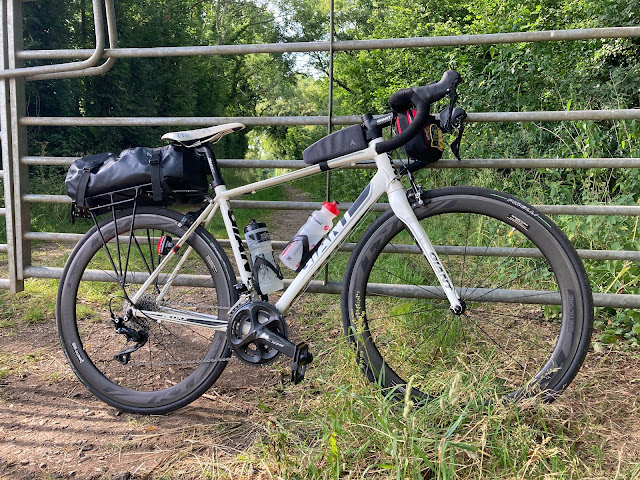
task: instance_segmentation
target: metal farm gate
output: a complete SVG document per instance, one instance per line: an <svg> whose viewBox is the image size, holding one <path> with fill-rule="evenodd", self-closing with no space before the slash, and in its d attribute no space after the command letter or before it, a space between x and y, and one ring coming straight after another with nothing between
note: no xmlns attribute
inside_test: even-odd
<svg viewBox="0 0 640 480"><path fill-rule="evenodd" d="M472 45L572 41L591 39L640 37L640 27L625 27L472 35L340 41L334 41L333 4L331 4L330 41L266 44L140 48L118 48L113 0L92 0L95 29L95 50L47 50L29 51L23 49L22 0L3 0L0 12L0 86L2 161L0 176L4 186L4 206L0 211L6 221L7 243L0 246L0 256L6 255L7 271L0 273L0 287L15 292L22 291L26 278L60 278L62 269L44 265L32 265L30 241L77 242L82 235L30 231L29 203L71 203L67 196L32 194L27 190L30 165L69 165L75 158L32 156L26 149L27 126L102 126L109 127L132 126L185 126L202 127L232 122L240 122L250 126L315 125L348 125L360 122L360 116L332 116L331 111L332 90L330 93L329 116L263 117L154 117L27 117L25 103L25 82L54 78L65 78L103 74L120 58L139 58L214 55L238 55L264 53L328 52L330 60L330 85L332 85L332 65L335 52L361 50L419 48ZM617 168L640 168L640 158L597 158L561 159L520 158L502 159L440 160L435 168ZM600 110L469 113L467 122L530 122L640 119L640 109L617 110ZM640 216L640 206L538 205L539 210L546 214L581 215L611 215ZM272 160L220 159L222 168L301 168L305 164L300 160ZM316 210L321 203L284 201L280 202L234 201L235 208L257 208L291 210ZM615 250L578 250L582 259L640 261L640 252ZM594 305L599 306L640 308L640 295L594 294ZM340 293L340 282L317 282L311 286L311 292ZM23 68L24 60L73 60L57 64ZM274 241L275 247L283 247L285 241ZM353 249L353 244L341 247L346 250ZM381 210L386 206L381 204L374 207Z"/></svg>

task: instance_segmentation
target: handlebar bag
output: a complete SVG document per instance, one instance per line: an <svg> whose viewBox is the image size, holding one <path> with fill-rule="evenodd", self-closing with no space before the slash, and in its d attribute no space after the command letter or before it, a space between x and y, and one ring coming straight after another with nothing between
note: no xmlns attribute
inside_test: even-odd
<svg viewBox="0 0 640 480"><path fill-rule="evenodd" d="M134 187L148 185L146 192L155 203L165 203L169 200L177 200L183 203L192 203L201 201L208 188L206 160L192 149L176 145L168 145L160 148L152 148L138 147L125 150L118 155L108 152L93 155L75 160L68 171L65 183L67 193L78 207L88 206L87 199L111 192L120 191L119 196L128 194L120 192L131 188L134 195Z"/></svg>
<svg viewBox="0 0 640 480"><path fill-rule="evenodd" d="M402 147L408 157L421 163L420 167L435 162L441 158L443 154L444 146L443 134L438 122L435 117L429 115L428 120L421 132L417 134ZM416 113L416 109L410 109L397 115L395 123L397 134L401 133L411 124L415 117Z"/></svg>
<svg viewBox="0 0 640 480"><path fill-rule="evenodd" d="M330 134L319 140L305 149L303 153L303 161L311 166L321 162L359 151L367 147L367 141L363 127L360 125L353 125Z"/></svg>

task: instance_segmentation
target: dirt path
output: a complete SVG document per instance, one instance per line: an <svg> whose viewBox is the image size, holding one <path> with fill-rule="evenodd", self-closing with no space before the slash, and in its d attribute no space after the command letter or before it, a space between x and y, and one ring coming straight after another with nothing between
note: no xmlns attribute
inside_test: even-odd
<svg viewBox="0 0 640 480"><path fill-rule="evenodd" d="M0 478L24 479L33 478L109 478L126 479L135 474L136 478L148 477L159 465L165 465L182 448L192 448L193 435L209 435L209 446L215 446L221 456L234 455L253 442L255 434L250 417L256 414L259 397L280 384L280 372L274 368L253 368L235 360L231 362L216 385L204 396L189 406L169 415L148 417L123 414L101 402L88 392L72 374L60 349L54 320L34 326L23 326L1 334L0 341L4 367L11 366L11 372L0 381Z"/></svg>
<svg viewBox="0 0 640 480"><path fill-rule="evenodd" d="M264 434L263 427L271 415L261 408L261 401L287 392L280 387L282 373L287 371L285 363L255 369L233 360L220 379L208 393L185 408L164 416L142 416L123 414L97 400L73 376L62 354L56 336L55 323L52 318L36 325L21 324L13 328L0 330L0 479L53 479L63 478L94 479L201 478L181 471L190 459L215 458L217 466L236 465L238 456ZM598 354L591 351L576 381L554 406L556 420L564 424L569 432L579 431L585 446L576 443L574 448L594 449L628 462L640 462L640 361L637 356L606 352ZM261 479L272 478L267 472L254 467L250 474L239 477L229 473L229 478ZM617 463L612 456L606 463Z"/></svg>
<svg viewBox="0 0 640 480"><path fill-rule="evenodd" d="M283 211L277 211L273 213L269 222L268 226L272 240L278 240L287 241L291 240L310 215L310 212L305 210L287 210ZM288 201L305 202L311 201L308 193L295 188L289 184L283 184L284 196Z"/></svg>

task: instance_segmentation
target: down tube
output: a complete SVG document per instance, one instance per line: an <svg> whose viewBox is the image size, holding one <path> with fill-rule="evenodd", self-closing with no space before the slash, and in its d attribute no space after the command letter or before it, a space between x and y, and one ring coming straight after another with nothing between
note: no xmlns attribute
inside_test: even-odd
<svg viewBox="0 0 640 480"><path fill-rule="evenodd" d="M335 250L343 241L353 228L372 205L384 193L387 181L383 172L379 171L340 220L318 247L316 251L285 291L280 299L276 304L276 308L283 314L287 313L293 301L305 288L313 276Z"/></svg>

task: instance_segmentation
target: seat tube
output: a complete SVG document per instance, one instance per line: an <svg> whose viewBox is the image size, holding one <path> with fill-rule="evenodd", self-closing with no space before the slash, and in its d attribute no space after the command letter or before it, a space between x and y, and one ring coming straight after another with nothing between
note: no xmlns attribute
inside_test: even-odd
<svg viewBox="0 0 640 480"><path fill-rule="evenodd" d="M215 156L212 150L209 145L204 145L194 149L197 153L205 157L209 165L211 171L212 177L212 181L210 187L215 190L216 187L225 185L222 175Z"/></svg>
<svg viewBox="0 0 640 480"><path fill-rule="evenodd" d="M223 195L227 190L225 185L219 185L215 188L215 192L219 197L219 207L228 236L241 279L246 286L250 289L252 288L252 283L251 270L248 258L244 249L239 229L237 225L236 219L230 207L228 198Z"/></svg>

